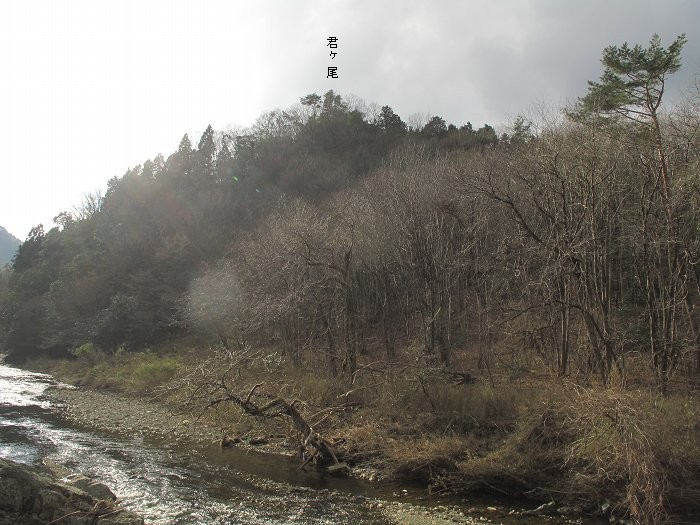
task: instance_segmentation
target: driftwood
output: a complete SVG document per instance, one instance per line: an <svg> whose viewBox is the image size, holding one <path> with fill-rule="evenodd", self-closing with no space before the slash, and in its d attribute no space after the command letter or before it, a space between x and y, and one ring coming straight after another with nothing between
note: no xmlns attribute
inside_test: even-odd
<svg viewBox="0 0 700 525"><path fill-rule="evenodd" d="M261 391L262 383L255 384L247 393L238 393L234 386L240 378L240 367L252 359L260 357L259 353L246 348L241 352L235 352L228 349L221 349L211 358L201 363L179 380L179 385L189 391L189 395L182 405L186 412L199 412L199 419L210 409L223 403L232 403L240 407L247 415L264 418L289 417L297 430L303 437L302 449L313 448L313 453L309 455L320 465L331 465L335 471L348 467L340 462L331 443L314 430L296 407L297 401L289 402L280 396Z"/></svg>
<svg viewBox="0 0 700 525"><path fill-rule="evenodd" d="M229 392L209 402L201 413L219 404L226 402L230 402L238 406L247 414L253 416L270 418L284 416L289 416L298 432L305 437L303 447L313 447L314 451L302 465L303 468L311 459L316 459L318 463L323 464L331 463L329 471L336 471L348 468L347 464L340 462L331 443L325 439L313 429L295 406L296 400L291 403L280 397L267 394L258 394L257 397L264 399L266 403L260 404L253 401L255 393L264 384L260 383L255 385L245 397Z"/></svg>

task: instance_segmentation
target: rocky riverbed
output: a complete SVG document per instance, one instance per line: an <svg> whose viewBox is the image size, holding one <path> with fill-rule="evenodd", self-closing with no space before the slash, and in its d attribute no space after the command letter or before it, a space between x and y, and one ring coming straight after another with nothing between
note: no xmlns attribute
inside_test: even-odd
<svg viewBox="0 0 700 525"><path fill-rule="evenodd" d="M117 393L96 391L62 386L50 390L49 394L60 407L65 417L76 424L90 428L131 436L138 435L150 437L168 442L191 442L203 444L213 442L221 438L220 430L207 425L204 421L194 421L189 415L178 415L165 405L148 400L143 400Z"/></svg>
<svg viewBox="0 0 700 525"><path fill-rule="evenodd" d="M60 406L64 416L75 424L85 427L129 436L138 435L170 443L176 443L184 446L205 447L221 438L221 430L201 421L193 421L190 416L175 413L165 405L154 401L137 399L117 393L94 391L63 386L51 389L50 394L54 401ZM489 519L466 516L456 508L447 506L429 509L405 502L396 501L390 502L378 499L371 501L364 497L361 503L372 508L389 524L422 525L443 525L489 523ZM252 446L242 442L239 446L283 454L287 451L277 443L272 441L263 445Z"/></svg>
<svg viewBox="0 0 700 525"><path fill-rule="evenodd" d="M50 390L50 395L68 420L79 426L132 437L136 435L165 444L171 444L178 447L212 448L212 444L221 439L221 429L208 424L204 420L196 421L189 415L176 413L167 405L149 400L139 399L117 393L86 390L63 386ZM536 523L516 510L503 506L480 505L472 508L453 505L440 505L424 506L408 497L401 501L404 494L399 490L397 498L365 497L358 501L358 506L369 508L377 517L377 523L409 525L441 525L491 523ZM244 442L237 446L252 450L261 450L282 454L291 452L282 446L281 440L272 439L268 444L253 446ZM287 491L292 500L294 491L300 489L271 481L257 479L255 483L262 486L264 490ZM576 519L555 519L538 517L552 523L581 523Z"/></svg>

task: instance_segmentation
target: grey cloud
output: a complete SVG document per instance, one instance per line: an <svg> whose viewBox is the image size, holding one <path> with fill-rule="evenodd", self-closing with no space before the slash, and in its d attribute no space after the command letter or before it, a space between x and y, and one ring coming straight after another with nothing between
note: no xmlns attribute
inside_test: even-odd
<svg viewBox="0 0 700 525"><path fill-rule="evenodd" d="M267 90L266 99L288 100L312 91L322 92L332 88L341 93L355 93L369 102L392 105L404 118L415 112L438 114L459 125L470 119L474 124L503 122L537 102L544 101L557 107L585 93L587 80L597 79L601 71L600 58L604 46L625 42L646 44L653 33L659 33L667 44L684 31L690 39L684 53L685 68L674 80L674 86L687 85L698 71L700 32L695 21L700 20L700 2L681 0L659 2L651 0L593 1L584 2L544 0L481 3L450 1L427 4L423 2L342 2L303 4L296 4L286 12L290 16L295 14L303 45L290 44L290 50L300 57L284 66L284 82ZM338 63L341 79L330 82L323 77L328 62L323 54L323 39L333 31L342 37ZM304 19L305 9L315 13L310 19Z"/></svg>

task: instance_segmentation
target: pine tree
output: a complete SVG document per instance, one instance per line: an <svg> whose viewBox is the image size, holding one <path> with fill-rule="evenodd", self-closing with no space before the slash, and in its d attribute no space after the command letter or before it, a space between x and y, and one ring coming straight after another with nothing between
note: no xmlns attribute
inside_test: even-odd
<svg viewBox="0 0 700 525"><path fill-rule="evenodd" d="M576 120L584 120L594 118L604 122L617 122L620 118L646 126L651 133L657 152L662 178L662 187L664 198L669 199L668 167L658 113L664 95L666 78L681 67L680 55L683 47L687 40L684 34L680 35L667 49L663 47L659 36L654 34L648 48L637 45L630 47L626 42L621 46L609 46L604 49L602 60L604 71L599 82L589 81L589 93L580 99L578 105L568 114Z"/></svg>
<svg viewBox="0 0 700 525"><path fill-rule="evenodd" d="M214 132L212 126L208 125L199 142L197 153L197 168L206 179L213 179L215 175L216 147L214 140Z"/></svg>
<svg viewBox="0 0 700 525"><path fill-rule="evenodd" d="M233 175L233 171L234 159L226 143L224 143L216 159L216 177L218 182L223 182L231 179Z"/></svg>

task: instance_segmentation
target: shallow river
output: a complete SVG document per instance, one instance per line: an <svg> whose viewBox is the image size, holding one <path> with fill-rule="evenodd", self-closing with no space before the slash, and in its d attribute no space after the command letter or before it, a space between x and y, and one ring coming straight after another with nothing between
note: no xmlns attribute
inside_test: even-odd
<svg viewBox="0 0 700 525"><path fill-rule="evenodd" d="M347 478L337 478L314 472L298 471L296 462L279 457L211 446L202 450L174 445L169 448L141 437L127 438L79 428L62 418L60 410L52 402L47 390L57 384L51 377L0 365L0 456L30 465L50 461L103 482L115 492L127 508L143 515L149 524L195 523L214 524L323 524L345 523L363 525L392 523L378 508L377 502L400 498L407 490L388 485L382 487Z"/></svg>

